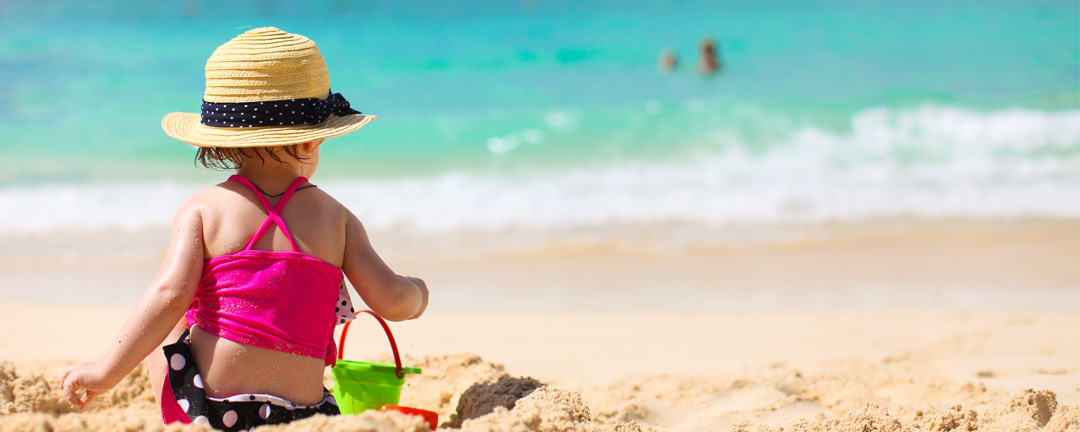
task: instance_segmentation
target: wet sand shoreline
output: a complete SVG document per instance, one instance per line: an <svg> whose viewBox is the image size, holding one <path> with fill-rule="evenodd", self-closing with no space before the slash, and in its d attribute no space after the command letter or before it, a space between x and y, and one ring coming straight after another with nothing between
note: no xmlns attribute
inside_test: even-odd
<svg viewBox="0 0 1080 432"><path fill-rule="evenodd" d="M859 308L863 307L1072 309L1080 302L1080 220L994 222L978 221L888 222L865 225L803 229L799 234L773 241L660 249L642 242L586 242L500 252L476 252L480 240L462 243L459 254L408 247L414 240L392 232L371 232L372 242L396 272L424 277L436 289L436 308L449 311L498 309L595 310L649 309L738 310ZM111 304L132 304L155 275L168 243L167 231L78 236L26 237L8 238L0 252L0 298L7 300Z"/></svg>

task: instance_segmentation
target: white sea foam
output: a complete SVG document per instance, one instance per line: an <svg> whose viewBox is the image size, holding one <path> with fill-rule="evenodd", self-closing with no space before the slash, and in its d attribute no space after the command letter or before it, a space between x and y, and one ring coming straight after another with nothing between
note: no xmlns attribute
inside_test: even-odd
<svg viewBox="0 0 1080 432"><path fill-rule="evenodd" d="M982 113L953 108L929 107L904 111L872 109L854 115L850 132L836 133L813 127L800 128L761 152L748 151L733 134L711 133L728 141L722 150L688 161L663 163L627 162L598 167L551 170L522 170L509 174L459 173L390 180L348 179L318 179L321 186L355 211L370 229L392 229L418 233L492 232L563 232L611 226L694 225L710 230L730 225L813 224L825 222L854 222L886 218L1080 218L1080 111L1049 113L1019 109ZM0 236L158 228L167 226L178 203L201 186L170 182L15 185L0 188Z"/></svg>
<svg viewBox="0 0 1080 432"><path fill-rule="evenodd" d="M0 208L0 235L14 235L64 233L90 233L110 231L131 231L167 227L171 222L173 214L183 199L201 187L195 185L170 182L114 183L20 185L0 187L0 202L5 203Z"/></svg>

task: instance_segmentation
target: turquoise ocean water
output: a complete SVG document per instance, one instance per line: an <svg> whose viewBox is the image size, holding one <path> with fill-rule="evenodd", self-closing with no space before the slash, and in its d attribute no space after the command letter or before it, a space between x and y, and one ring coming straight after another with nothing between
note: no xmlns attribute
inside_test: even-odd
<svg viewBox="0 0 1080 432"><path fill-rule="evenodd" d="M613 226L636 232L678 226L709 233L736 226L806 225L886 219L1080 218L1080 4L1074 1L1021 2L1007 1L818 2L730 1L415 1L22 1L0 0L0 236L143 229L167 226L177 204L190 192L226 176L193 167L193 149L164 135L159 119L171 111L197 112L202 97L204 61L218 45L251 27L274 26L316 40L329 64L333 91L343 93L357 109L380 117L362 131L327 143L316 182L354 209L369 227L425 234L472 232L582 233ZM724 70L711 78L696 74L696 45L705 36L718 40ZM678 69L660 74L657 57L664 48L678 53Z"/></svg>

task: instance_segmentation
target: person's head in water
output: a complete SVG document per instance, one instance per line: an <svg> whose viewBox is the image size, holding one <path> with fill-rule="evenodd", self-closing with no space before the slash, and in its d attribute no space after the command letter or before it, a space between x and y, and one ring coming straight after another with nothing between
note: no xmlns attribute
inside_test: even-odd
<svg viewBox="0 0 1080 432"><path fill-rule="evenodd" d="M664 48L661 52L659 60L659 66L662 72L666 73L671 71L675 69L678 64L678 60L677 56L673 50L669 48Z"/></svg>
<svg viewBox="0 0 1080 432"><path fill-rule="evenodd" d="M700 57L699 64L699 72L707 75L715 73L719 71L721 67L717 53L716 44L711 38L704 38L699 45L699 53Z"/></svg>

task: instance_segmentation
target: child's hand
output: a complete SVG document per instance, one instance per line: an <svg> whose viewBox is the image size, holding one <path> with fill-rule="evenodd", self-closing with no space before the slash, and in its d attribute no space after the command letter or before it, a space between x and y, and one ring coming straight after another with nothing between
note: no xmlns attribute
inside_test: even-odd
<svg viewBox="0 0 1080 432"><path fill-rule="evenodd" d="M102 393L114 387L116 383L109 383L106 379L106 375L98 364L88 362L79 364L68 369L61 378L61 386L70 405L77 410L82 410L89 402ZM80 388L85 391L79 394Z"/></svg>

